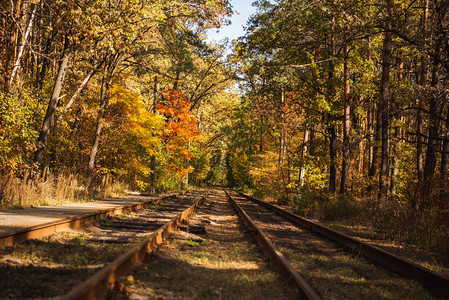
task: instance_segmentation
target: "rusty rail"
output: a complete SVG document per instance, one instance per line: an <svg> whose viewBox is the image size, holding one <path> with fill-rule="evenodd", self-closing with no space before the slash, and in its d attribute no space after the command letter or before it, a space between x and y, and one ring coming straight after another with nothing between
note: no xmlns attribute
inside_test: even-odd
<svg viewBox="0 0 449 300"><path fill-rule="evenodd" d="M286 211L277 206L254 198L240 192L240 195L254 202L276 212L292 221L292 222L316 232L339 243L344 246L390 269L412 278L420 282L425 286L429 287L442 296L449 296L449 278L446 277L426 268L386 251L375 246L362 242L347 235L336 231L326 226L321 225L317 223Z"/></svg>
<svg viewBox="0 0 449 300"><path fill-rule="evenodd" d="M96 299L108 289L112 288L118 279L129 272L138 264L143 261L147 253L151 253L156 251L158 247L162 244L168 234L177 230L178 225L189 220L206 198L206 196L204 196L189 208L179 214L169 222L153 233L145 240L108 265L81 284L73 289L70 293L57 299L71 300L80 299Z"/></svg>
<svg viewBox="0 0 449 300"><path fill-rule="evenodd" d="M288 261L284 256L260 227L255 224L255 223L247 214L225 190L225 192L229 200L235 208L250 230L255 236L261 246L264 250L265 254L271 258L278 266L282 272L286 273L293 281L296 285L301 293L306 299L315 300L321 299L318 295L313 289Z"/></svg>
<svg viewBox="0 0 449 300"><path fill-rule="evenodd" d="M83 227L101 218L113 216L119 214L142 209L149 207L152 205L161 201L178 197L181 193L176 194L145 202L128 205L109 209L67 218L63 220L54 221L6 233L0 235L0 249L11 246L15 243L30 239L40 238L56 231L57 230L70 228L75 229Z"/></svg>

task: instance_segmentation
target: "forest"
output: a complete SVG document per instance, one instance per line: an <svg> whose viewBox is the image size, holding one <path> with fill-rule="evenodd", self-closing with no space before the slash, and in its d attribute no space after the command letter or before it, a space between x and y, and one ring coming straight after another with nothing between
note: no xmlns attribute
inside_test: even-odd
<svg viewBox="0 0 449 300"><path fill-rule="evenodd" d="M446 251L449 243L449 2L442 0L335 0L315 1L293 0L259 0L252 3L258 10L248 21L245 35L236 40L213 44L206 42L206 30L226 25L235 8L226 0L164 1L122 0L11 0L0 3L0 73L0 207L4 209L111 195L129 190L151 193L195 186L224 186L249 191L255 195L290 205L300 214L319 219L367 225L381 232L387 237L433 250Z"/></svg>

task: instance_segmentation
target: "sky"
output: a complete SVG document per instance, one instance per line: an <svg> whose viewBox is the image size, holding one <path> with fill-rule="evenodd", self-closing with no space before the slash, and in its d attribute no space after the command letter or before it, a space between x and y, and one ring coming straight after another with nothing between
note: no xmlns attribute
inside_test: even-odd
<svg viewBox="0 0 449 300"><path fill-rule="evenodd" d="M223 27L217 30L218 29L209 30L208 35L208 41L219 41L227 37L230 41L244 35L245 31L244 32L243 26L245 26L250 15L254 14L256 10L255 7L252 7L253 0L232 0L230 1L234 11L236 11L240 14L234 13L231 19L231 25Z"/></svg>

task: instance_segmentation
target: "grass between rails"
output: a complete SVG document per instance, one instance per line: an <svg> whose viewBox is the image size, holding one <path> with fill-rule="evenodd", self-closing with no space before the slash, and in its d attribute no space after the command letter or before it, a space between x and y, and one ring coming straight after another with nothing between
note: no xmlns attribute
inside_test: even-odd
<svg viewBox="0 0 449 300"><path fill-rule="evenodd" d="M111 298L124 299L133 294L145 295L149 299L289 299L295 299L295 292L287 293L289 287L281 275L268 268L264 260L260 258L260 250L253 245L239 246L230 247L225 250L215 242L209 242L204 245L199 243L192 246L192 242L188 240L181 241L176 240L161 249L155 258L134 270L132 281L126 280L120 294L116 294Z"/></svg>

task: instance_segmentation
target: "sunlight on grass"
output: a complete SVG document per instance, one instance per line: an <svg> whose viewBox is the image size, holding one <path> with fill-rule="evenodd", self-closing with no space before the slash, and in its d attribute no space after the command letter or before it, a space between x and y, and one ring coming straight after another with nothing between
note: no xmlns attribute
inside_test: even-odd
<svg viewBox="0 0 449 300"><path fill-rule="evenodd" d="M280 246L281 251L298 271L327 299L435 299L427 290L415 281L405 279L391 272L380 266L371 263L360 257L354 257L343 252L330 254L327 253L305 254Z"/></svg>

